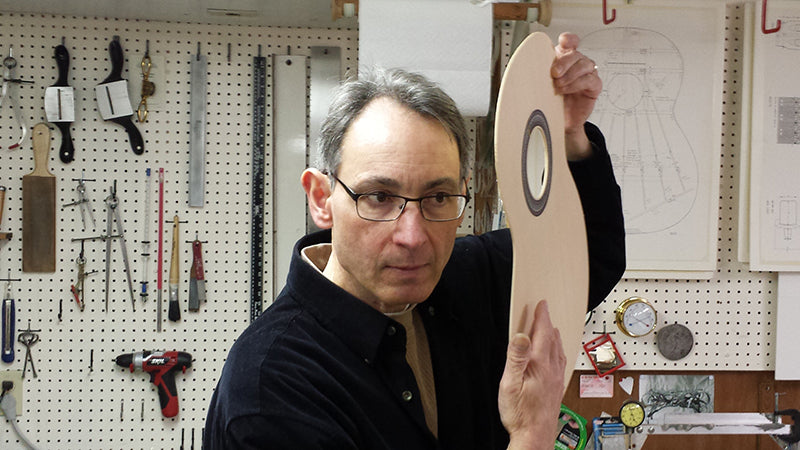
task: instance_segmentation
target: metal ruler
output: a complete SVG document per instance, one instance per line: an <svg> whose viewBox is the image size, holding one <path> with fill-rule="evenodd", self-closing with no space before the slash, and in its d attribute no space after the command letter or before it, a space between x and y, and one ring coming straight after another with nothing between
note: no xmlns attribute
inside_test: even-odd
<svg viewBox="0 0 800 450"><path fill-rule="evenodd" d="M298 182L298 175L306 168L307 148L307 67L308 57L300 55L273 55L272 74L272 135L270 184L273 194L270 199L271 213L269 222L272 226L270 235L272 268L271 273L271 296L267 297L271 302L283 288L287 277L295 242L305 234L306 214L306 194Z"/></svg>
<svg viewBox="0 0 800 450"><path fill-rule="evenodd" d="M309 136L308 167L314 167L319 161L319 155L317 143L322 123L327 115L327 111L334 92L340 83L341 75L341 51L340 47L316 46L311 46L310 71L309 106ZM306 215L306 233L319 231L310 216Z"/></svg>
<svg viewBox="0 0 800 450"><path fill-rule="evenodd" d="M264 233L264 192L265 182L264 178L265 164L265 114L266 58L261 56L261 46L259 45L258 54L253 61L253 118L252 171L251 232L251 290L250 319L252 323L262 312L263 305Z"/></svg>
<svg viewBox="0 0 800 450"><path fill-rule="evenodd" d="M190 68L191 73L190 94L190 159L189 182L189 207L200 207L204 206L205 172L205 134L207 63L206 56L200 53L200 44L198 43L197 54L192 57Z"/></svg>

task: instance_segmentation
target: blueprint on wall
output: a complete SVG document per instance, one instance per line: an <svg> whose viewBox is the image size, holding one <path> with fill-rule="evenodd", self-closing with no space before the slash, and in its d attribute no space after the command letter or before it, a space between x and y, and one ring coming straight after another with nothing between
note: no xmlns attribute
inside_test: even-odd
<svg viewBox="0 0 800 450"><path fill-rule="evenodd" d="M555 44L562 31L573 31L581 37L580 51L595 61L604 84L604 89L589 120L598 125L605 135L618 183L621 187L626 227L628 277L709 277L716 268L717 233L724 23L724 5L651 6L638 2L634 6L618 7L615 21L607 26L603 24L599 5L554 5L552 24L547 29L537 24L532 27L549 34Z"/></svg>
<svg viewBox="0 0 800 450"><path fill-rule="evenodd" d="M800 271L800 124L800 85L797 75L800 71L800 5L784 2L770 2L767 27L774 27L778 18L782 21L780 30L772 34L764 34L756 26L753 43L753 77L750 191L750 262L752 270ZM757 22L760 26L760 8L756 8Z"/></svg>

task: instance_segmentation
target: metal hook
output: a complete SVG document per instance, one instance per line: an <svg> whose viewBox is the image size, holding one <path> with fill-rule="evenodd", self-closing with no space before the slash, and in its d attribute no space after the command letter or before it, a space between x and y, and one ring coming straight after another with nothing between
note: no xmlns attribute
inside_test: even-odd
<svg viewBox="0 0 800 450"><path fill-rule="evenodd" d="M769 34L774 33L780 30L781 26L781 21L779 18L776 22L776 27L769 29L766 28L766 18L767 4L767 0L762 0L762 8L761 25L761 29L763 34Z"/></svg>
<svg viewBox="0 0 800 450"><path fill-rule="evenodd" d="M611 9L611 15L610 19L608 18L607 13L607 0L602 0L603 16L603 23L607 25L613 22L616 18L616 9L614 8Z"/></svg>

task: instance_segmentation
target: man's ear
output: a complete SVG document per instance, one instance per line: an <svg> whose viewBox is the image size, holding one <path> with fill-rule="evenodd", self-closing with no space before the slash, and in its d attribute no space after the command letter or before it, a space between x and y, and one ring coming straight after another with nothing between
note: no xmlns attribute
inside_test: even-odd
<svg viewBox="0 0 800 450"><path fill-rule="evenodd" d="M332 227L332 217L329 204L329 200L331 194L329 178L317 169L313 168L309 168L303 172L300 179L302 187L306 193L308 202L309 212L316 226L321 229L327 229Z"/></svg>

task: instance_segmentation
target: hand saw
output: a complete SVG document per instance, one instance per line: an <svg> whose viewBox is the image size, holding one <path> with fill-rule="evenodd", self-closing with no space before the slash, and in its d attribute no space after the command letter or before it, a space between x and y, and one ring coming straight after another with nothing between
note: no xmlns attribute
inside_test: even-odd
<svg viewBox="0 0 800 450"><path fill-rule="evenodd" d="M105 80L95 88L98 107L103 119L112 121L124 127L128 134L132 151L139 156L144 153L144 144L142 136L132 121L133 111L129 98L126 80L121 77L124 59L119 37L115 36L109 45L109 52L112 65L112 71Z"/></svg>
<svg viewBox="0 0 800 450"><path fill-rule="evenodd" d="M70 131L70 123L75 120L74 101L74 90L67 82L69 67L69 53L64 45L60 45L55 48L55 57L58 69L58 78L53 86L47 88L45 92L45 111L48 122L53 123L61 130L62 140L59 152L59 156L62 162L69 163L74 160L74 148Z"/></svg>

